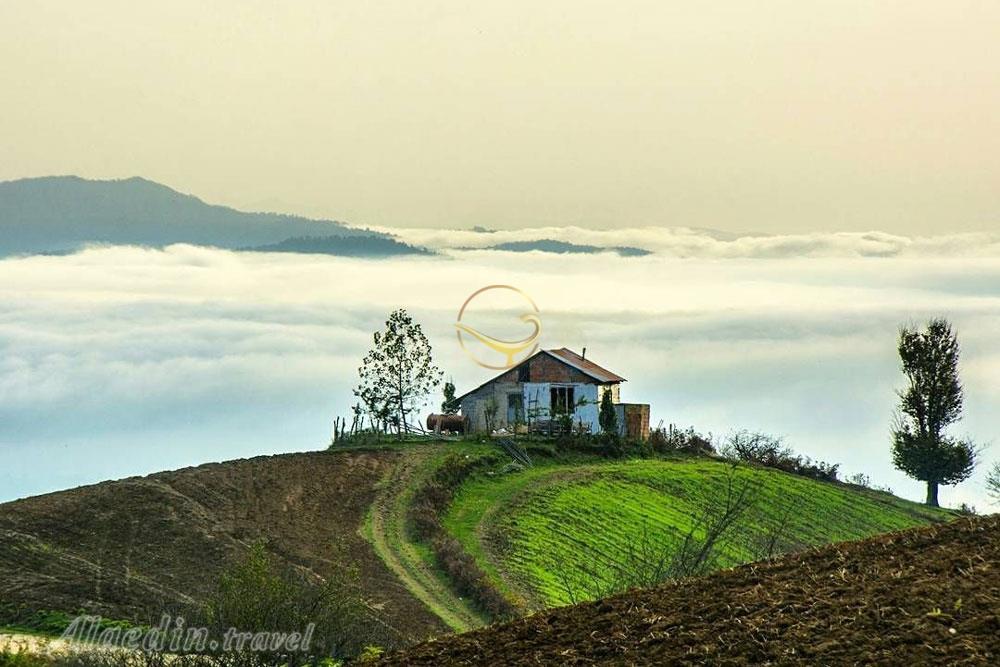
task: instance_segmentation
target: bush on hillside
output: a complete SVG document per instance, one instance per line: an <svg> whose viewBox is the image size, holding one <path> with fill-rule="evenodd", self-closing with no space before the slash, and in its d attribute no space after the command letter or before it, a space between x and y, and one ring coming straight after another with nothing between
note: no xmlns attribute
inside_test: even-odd
<svg viewBox="0 0 1000 667"><path fill-rule="evenodd" d="M69 614L61 611L39 610L23 604L0 604L0 625L50 635L60 635L69 627L76 616L88 614L85 610L79 610L77 614ZM136 626L129 621L109 619L102 617L97 626L100 630L115 629L127 630Z"/></svg>
<svg viewBox="0 0 1000 667"><path fill-rule="evenodd" d="M994 463L987 476L986 483L988 493L995 502L996 503L1000 504L1000 460L999 462Z"/></svg>
<svg viewBox="0 0 1000 667"><path fill-rule="evenodd" d="M516 616L516 611L513 606L493 585L486 574L466 551L458 540L450 536L439 536L430 544L438 564L446 573L460 596L472 598L480 608L493 619L500 619Z"/></svg>
<svg viewBox="0 0 1000 667"><path fill-rule="evenodd" d="M676 431L670 432L660 429L653 430L648 439L625 438L615 433L600 433L596 434L573 432L564 432L555 437L553 442L558 453L577 453L611 459L636 458L650 458L658 454L679 453L702 456L709 456L715 453L710 436L706 437L690 428L686 431Z"/></svg>
<svg viewBox="0 0 1000 667"><path fill-rule="evenodd" d="M357 573L344 569L324 580L310 572L281 565L268 553L262 541L253 545L245 558L228 569L220 578L216 589L209 597L201 612L201 622L213 636L222 637L231 627L243 632L257 633L264 632L303 633L310 624L316 624L309 653L243 652L226 656L248 666L280 664L289 666L313 664L326 658L341 658L356 655L368 644L385 644L387 636L382 627L373 622L357 589Z"/></svg>
<svg viewBox="0 0 1000 667"><path fill-rule="evenodd" d="M793 450L785 446L781 438L758 432L752 432L744 429L730 433L719 453L727 459L781 470L785 472L823 481L837 481L839 464L831 464L821 461L814 461L808 457L795 454Z"/></svg>
<svg viewBox="0 0 1000 667"><path fill-rule="evenodd" d="M704 435L698 432L692 427L683 430L675 428L671 425L667 430L662 428L652 429L648 443L655 453L680 453L705 456L715 455L716 450L712 442L712 434Z"/></svg>
<svg viewBox="0 0 1000 667"><path fill-rule="evenodd" d="M438 564L446 574L460 596L471 598L481 610L496 620L516 616L517 610L494 586L487 575L464 549L459 541L446 532L441 522L441 517L449 506L457 489L465 479L477 469L498 464L501 460L499 456L471 459L453 455L444 461L427 482L416 491L408 513L411 530L416 538L429 544Z"/></svg>
<svg viewBox="0 0 1000 667"><path fill-rule="evenodd" d="M856 473L845 478L846 483L865 488L872 488L870 476L863 473Z"/></svg>
<svg viewBox="0 0 1000 667"><path fill-rule="evenodd" d="M962 502L956 510L957 513L962 516L977 516L978 512L975 506Z"/></svg>

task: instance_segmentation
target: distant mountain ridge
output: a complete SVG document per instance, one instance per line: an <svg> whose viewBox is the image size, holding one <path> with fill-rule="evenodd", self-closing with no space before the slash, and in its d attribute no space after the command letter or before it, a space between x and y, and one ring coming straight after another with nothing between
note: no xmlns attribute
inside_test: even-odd
<svg viewBox="0 0 1000 667"><path fill-rule="evenodd" d="M613 252L625 257L636 257L650 255L651 251L642 248L627 246L615 246L607 247L574 243L552 239L540 239L527 241L513 241L496 244L487 248L491 250L514 252L529 252L536 251L560 254L594 254L606 252Z"/></svg>
<svg viewBox="0 0 1000 667"><path fill-rule="evenodd" d="M311 254L321 254L357 257L385 257L401 255L434 255L434 251L404 243L389 237L378 237L356 236L349 237L335 236L325 236L323 237L293 237L277 243L243 248L241 250L253 252Z"/></svg>
<svg viewBox="0 0 1000 667"><path fill-rule="evenodd" d="M175 243L186 243L236 249L274 244L296 237L352 237L352 255L364 255L362 239L378 240L380 255L384 255L386 241L394 241L388 234L352 228L336 221L311 219L285 214L244 212L228 207L206 203L194 196L181 193L168 187L139 177L107 181L89 180L74 176L55 176L0 182L0 255L71 251L87 243L127 244L160 247Z"/></svg>

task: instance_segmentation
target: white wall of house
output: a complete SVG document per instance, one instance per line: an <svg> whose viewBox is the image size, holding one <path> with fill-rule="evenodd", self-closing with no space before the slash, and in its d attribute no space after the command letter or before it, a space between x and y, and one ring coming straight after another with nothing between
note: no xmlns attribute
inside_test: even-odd
<svg viewBox="0 0 1000 667"><path fill-rule="evenodd" d="M488 384L462 399L461 404L462 416L468 419L470 427L473 432L483 432L487 430L487 421L486 414L488 406L491 400L495 403L497 409L493 428L508 427L508 398L511 393L521 393L521 386L517 383L508 383L494 382Z"/></svg>
<svg viewBox="0 0 1000 667"><path fill-rule="evenodd" d="M485 417L487 406L491 400L495 402L497 410L493 428L513 428L514 422L512 418L517 412L510 399L512 394L522 394L521 422L527 422L529 411L534 410L532 421L547 420L551 418L551 387L573 387L574 401L579 403L582 397L586 404L575 407L573 418L574 425L582 424L593 433L599 432L599 410L601 398L606 391L611 391L613 402L618 402L618 386L586 383L509 383L494 382L490 383L461 400L461 414L468 419L471 431L482 432L486 430L487 421Z"/></svg>
<svg viewBox="0 0 1000 667"><path fill-rule="evenodd" d="M551 387L574 387L574 402L580 402L581 398L586 399L586 404L576 407L573 414L574 424L583 424L585 428L589 427L591 431L595 433L599 431L599 404L598 393L599 385L580 383L528 383L523 384L525 410L537 409L538 413L537 419L550 419L550 413Z"/></svg>

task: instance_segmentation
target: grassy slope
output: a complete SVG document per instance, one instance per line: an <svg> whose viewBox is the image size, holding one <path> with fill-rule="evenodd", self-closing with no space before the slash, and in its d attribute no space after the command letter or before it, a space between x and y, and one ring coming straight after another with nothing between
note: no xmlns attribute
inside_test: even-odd
<svg viewBox="0 0 1000 667"><path fill-rule="evenodd" d="M556 571L601 573L632 542L643 539L643 533L669 547L680 540L704 507L724 501L730 465L705 459L643 460L567 465L547 464L516 474L478 477L463 485L444 523L509 595L528 598L529 606L550 606L569 602L565 584ZM786 527L778 547L785 550L863 537L950 518L949 512L929 508L885 494L841 485L817 482L775 471L740 466L734 474L756 486L757 502L740 521L733 541L721 555L720 565L726 567L753 560L760 551L759 539L784 520Z"/></svg>
<svg viewBox="0 0 1000 667"><path fill-rule="evenodd" d="M485 618L453 592L445 575L437 566L428 546L411 539L407 524L407 511L416 491L454 450L448 447L426 445L410 449L379 484L379 492L365 520L364 534L382 560L408 590L454 631L460 632L485 625Z"/></svg>
<svg viewBox="0 0 1000 667"><path fill-rule="evenodd" d="M800 552L775 559L611 597L597 604L586 603L536 614L520 620L430 642L389 656L378 664L444 667L452 665L646 665L1000 665L1000 515L958 520Z"/></svg>
<svg viewBox="0 0 1000 667"><path fill-rule="evenodd" d="M426 546L412 541L406 531L406 511L417 487L453 452L474 457L496 452L494 447L461 441L375 448L345 448L339 452L263 457L114 482L0 505L0 597L36 609L87 609L106 616L144 621L147 614L190 596L197 598L212 586L221 567L254 540L263 537L278 547L282 558L321 573L344 557L359 567L364 590L389 624L410 640L479 624L483 620L453 593ZM702 459L612 462L582 456L574 460L547 461L519 473L475 476L461 487L444 523L507 594L533 608L566 602L565 591L555 572L605 567L602 553L614 554L645 530L670 542L683 534L703 505L717 501L724 488L726 465ZM743 518L741 540L724 557L724 565L746 561L753 552L751 538L781 518L782 508L791 507L788 548L859 537L945 518L950 515L882 494L811 481L781 473L741 468L739 474L761 482L760 510ZM145 521L124 520L138 513Z"/></svg>

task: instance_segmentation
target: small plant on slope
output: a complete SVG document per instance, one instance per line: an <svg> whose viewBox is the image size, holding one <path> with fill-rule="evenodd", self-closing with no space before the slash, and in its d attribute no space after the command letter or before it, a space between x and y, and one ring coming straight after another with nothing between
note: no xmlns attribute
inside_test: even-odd
<svg viewBox="0 0 1000 667"><path fill-rule="evenodd" d="M605 390L600 401L599 424L603 433L608 435L617 434L618 430L617 417L612 400L611 390Z"/></svg>
<svg viewBox="0 0 1000 667"><path fill-rule="evenodd" d="M1000 460L999 462L994 463L987 477L986 482L987 491L996 504L1000 504Z"/></svg>

